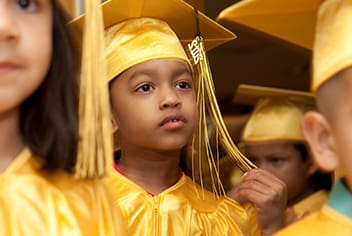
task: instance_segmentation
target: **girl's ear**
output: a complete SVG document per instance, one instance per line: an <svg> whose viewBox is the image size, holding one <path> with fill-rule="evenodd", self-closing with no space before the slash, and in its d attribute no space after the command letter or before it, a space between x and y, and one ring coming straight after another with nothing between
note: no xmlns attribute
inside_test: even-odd
<svg viewBox="0 0 352 236"><path fill-rule="evenodd" d="M309 111L304 115L302 123L302 128L303 134L309 145L312 153L312 157L317 167L323 170L328 171L333 171L339 165L336 153L336 149L331 128L329 124L323 115L315 111ZM314 166L312 165L312 171L314 171Z"/></svg>
<svg viewBox="0 0 352 236"><path fill-rule="evenodd" d="M112 126L112 131L114 135L118 130L119 128L116 120L113 114L110 114L110 118Z"/></svg>

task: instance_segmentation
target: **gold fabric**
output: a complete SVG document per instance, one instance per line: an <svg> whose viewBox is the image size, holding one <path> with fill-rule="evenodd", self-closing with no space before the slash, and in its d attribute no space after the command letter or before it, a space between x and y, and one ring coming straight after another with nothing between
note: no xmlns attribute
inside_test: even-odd
<svg viewBox="0 0 352 236"><path fill-rule="evenodd" d="M311 236L315 235L322 236L330 236L334 235L343 236L352 236L352 221L351 219L340 214L336 211L328 206L329 205L324 205L321 210L311 214L294 224L278 232L275 236Z"/></svg>
<svg viewBox="0 0 352 236"><path fill-rule="evenodd" d="M299 202L295 204L292 208L297 218L301 218L306 212L311 213L321 209L323 205L327 202L328 198L328 192L325 190L321 190L316 192Z"/></svg>
<svg viewBox="0 0 352 236"><path fill-rule="evenodd" d="M154 59L172 58L182 60L189 64L189 68L193 68L179 40L176 35L166 23L157 19L143 17L134 19L126 20L119 24L113 25L105 30L106 34L105 38L106 48L105 54L106 54L108 65L108 82L127 69L139 63Z"/></svg>
<svg viewBox="0 0 352 236"><path fill-rule="evenodd" d="M338 72L352 65L352 48L350 43L352 36L352 24L346 23L352 21L352 2L348 0L291 0L287 1L273 0L245 0L237 3L222 11L218 17L219 21L242 24L247 26L264 32L304 47L308 49L313 49L313 69L312 90L316 91L319 86Z"/></svg>
<svg viewBox="0 0 352 236"><path fill-rule="evenodd" d="M223 10L218 16L217 20L223 23L230 24L236 23L241 24L259 31L269 34L300 46L311 50L313 46L314 36L316 21L316 9L323 0L264 0L243 0Z"/></svg>
<svg viewBox="0 0 352 236"><path fill-rule="evenodd" d="M288 98L280 97L267 97L259 100L256 105L254 110L244 128L241 137L241 143L261 142L276 141L281 141L304 142L304 138L301 129L301 121L305 112L308 110L309 106L292 101Z"/></svg>
<svg viewBox="0 0 352 236"><path fill-rule="evenodd" d="M114 199L117 206L122 212L128 235L162 236L166 235L170 236L191 235L213 236L236 235L259 235L256 226L249 225L249 217L245 210L237 203L226 197L222 197L216 200L214 195L195 184L190 178L183 174L177 183L161 193L155 196L153 196L118 172L113 172L110 176L105 178L106 183L112 190ZM200 193L204 191L204 198L200 199L196 192ZM195 185L197 189L195 192Z"/></svg>
<svg viewBox="0 0 352 236"><path fill-rule="evenodd" d="M283 98L281 97L289 98L293 101L306 104L310 106L315 106L315 99L312 93L295 90L284 89L278 88L261 86L244 84L240 84L236 90L234 98L234 103L237 104L255 105L258 101L260 99L264 97L278 97Z"/></svg>
<svg viewBox="0 0 352 236"><path fill-rule="evenodd" d="M0 176L0 235L13 236L22 236L26 235L41 236L62 236L66 235L83 236L110 236L126 235L124 234L121 216L118 212L113 210L112 200L107 193L105 188L99 180L76 180L73 176L61 172L54 175L47 175L38 171L39 164L33 157L28 148L25 148L7 169Z"/></svg>
<svg viewBox="0 0 352 236"><path fill-rule="evenodd" d="M104 28L100 0L85 0L84 3L86 14L86 21L83 30L81 70L79 84L79 113L78 132L79 138L77 156L75 163L75 174L77 178L88 179L101 177L105 174L106 167L112 164L113 142L112 130L110 118L108 87L105 81L107 75L106 60L104 53Z"/></svg>
<svg viewBox="0 0 352 236"><path fill-rule="evenodd" d="M352 34L352 1L348 0L326 0L321 5L318 12L318 17L314 47L313 54L313 73L312 90L315 91L321 85L335 74L352 65L352 48L351 44Z"/></svg>
<svg viewBox="0 0 352 236"><path fill-rule="evenodd" d="M169 0L165 1L157 0L108 0L102 4L103 13L105 28L112 26L126 20L144 17L154 18L166 22L176 34L184 46L191 42L196 37L197 29L193 7L183 1L177 0ZM235 34L226 29L199 11L199 24L201 33L205 40L206 48L208 51L235 38ZM84 16L81 16L73 20L79 24L83 24Z"/></svg>

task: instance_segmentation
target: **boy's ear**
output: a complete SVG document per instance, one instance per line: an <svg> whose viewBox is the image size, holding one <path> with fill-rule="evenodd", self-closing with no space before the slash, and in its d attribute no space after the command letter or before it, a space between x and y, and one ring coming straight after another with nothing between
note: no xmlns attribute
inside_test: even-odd
<svg viewBox="0 0 352 236"><path fill-rule="evenodd" d="M114 135L118 130L119 128L116 120L113 114L110 114L110 118L112 126L112 131Z"/></svg>
<svg viewBox="0 0 352 236"><path fill-rule="evenodd" d="M305 114L303 118L302 124L302 128L303 134L310 147L312 153L312 157L316 165L321 169L327 171L333 171L339 165L336 153L336 149L332 133L331 132L331 128L329 124L323 115L315 111L310 111ZM314 165L313 168L311 171L314 171Z"/></svg>

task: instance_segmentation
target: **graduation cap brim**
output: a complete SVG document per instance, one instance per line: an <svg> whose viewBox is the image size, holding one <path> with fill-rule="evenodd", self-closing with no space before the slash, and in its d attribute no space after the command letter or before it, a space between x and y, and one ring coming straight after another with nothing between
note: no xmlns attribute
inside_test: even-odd
<svg viewBox="0 0 352 236"><path fill-rule="evenodd" d="M150 17L165 21L176 34L180 40L184 45L192 41L195 37L197 33L197 28L194 8L190 5L181 0L166 0L162 1L158 0L108 0L102 4L103 15L105 28L122 22L129 19L144 17ZM200 32L205 41L206 50L210 50L236 38L235 34L200 12L198 12ZM79 24L83 24L84 19L84 15L83 15L73 20Z"/></svg>
<svg viewBox="0 0 352 236"><path fill-rule="evenodd" d="M324 0L284 0L244 0L225 9L221 12L217 18L218 22L235 23L240 24L253 29L273 36L284 40L307 49L312 50L313 46L315 29L317 14L317 9Z"/></svg>
<svg viewBox="0 0 352 236"><path fill-rule="evenodd" d="M251 85L241 84L237 89L233 101L236 104L251 105L255 105L261 98L266 97L289 97L293 101L313 106L315 105L315 98L312 93L300 91L267 87Z"/></svg>

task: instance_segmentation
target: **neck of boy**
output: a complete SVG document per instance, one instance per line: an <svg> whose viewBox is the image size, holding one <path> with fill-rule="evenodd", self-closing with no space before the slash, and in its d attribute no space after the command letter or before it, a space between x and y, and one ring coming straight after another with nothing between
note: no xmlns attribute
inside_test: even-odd
<svg viewBox="0 0 352 236"><path fill-rule="evenodd" d="M1 132L0 133L0 173L4 172L6 169L16 157L20 153L24 147L24 145L19 128L19 110L16 110L0 114L0 128Z"/></svg>
<svg viewBox="0 0 352 236"><path fill-rule="evenodd" d="M144 189L149 193L153 195L157 195L175 184L180 178L179 173L180 150L174 151L160 152L153 150L154 151L146 150L129 150L127 151L122 151L121 156L118 162L119 167L129 179Z"/></svg>
<svg viewBox="0 0 352 236"><path fill-rule="evenodd" d="M288 200L287 206L290 207L294 206L296 204L305 199L311 195L315 193L314 189L310 187L307 187L307 189L297 196L293 198Z"/></svg>

